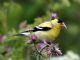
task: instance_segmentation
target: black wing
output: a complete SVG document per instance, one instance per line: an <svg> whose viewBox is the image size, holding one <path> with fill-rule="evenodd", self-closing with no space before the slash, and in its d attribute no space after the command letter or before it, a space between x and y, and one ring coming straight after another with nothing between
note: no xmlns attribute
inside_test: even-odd
<svg viewBox="0 0 80 60"><path fill-rule="evenodd" d="M26 32L30 32L30 31L34 32L39 31L47 31L51 29L51 27L43 27L37 26L33 28L33 30L24 31Z"/></svg>
<svg viewBox="0 0 80 60"><path fill-rule="evenodd" d="M48 31L53 28L49 27L43 27L37 26L35 27L31 30L29 30L22 32L21 33L21 34L16 34L13 36L18 36L16 35L21 36L25 36L25 34L22 34L23 33L33 32L40 31Z"/></svg>

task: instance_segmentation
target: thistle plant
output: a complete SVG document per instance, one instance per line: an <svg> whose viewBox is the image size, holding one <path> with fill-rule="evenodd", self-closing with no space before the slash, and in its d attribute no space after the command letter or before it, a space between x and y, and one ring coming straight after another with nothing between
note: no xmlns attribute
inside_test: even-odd
<svg viewBox="0 0 80 60"><path fill-rule="evenodd" d="M59 47L57 43L50 42L45 40L45 41L38 40L36 35L32 35L31 38L31 39L28 43L34 44L34 50L33 48L34 52L35 57L36 55L36 60L49 60L51 56L52 57L53 55L57 56L61 56L62 54L61 49L60 51Z"/></svg>

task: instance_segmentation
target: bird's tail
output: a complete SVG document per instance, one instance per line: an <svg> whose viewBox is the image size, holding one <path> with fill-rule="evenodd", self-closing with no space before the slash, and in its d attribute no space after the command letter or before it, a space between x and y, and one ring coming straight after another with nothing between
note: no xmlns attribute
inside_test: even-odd
<svg viewBox="0 0 80 60"><path fill-rule="evenodd" d="M23 32L21 33L12 35L15 36L30 36L32 34L29 32Z"/></svg>

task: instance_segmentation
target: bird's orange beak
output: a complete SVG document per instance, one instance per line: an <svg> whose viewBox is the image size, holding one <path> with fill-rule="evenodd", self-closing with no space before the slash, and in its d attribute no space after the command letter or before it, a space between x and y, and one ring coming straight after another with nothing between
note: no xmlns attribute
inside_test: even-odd
<svg viewBox="0 0 80 60"><path fill-rule="evenodd" d="M67 27L63 21L61 24L61 26L66 28L67 30Z"/></svg>

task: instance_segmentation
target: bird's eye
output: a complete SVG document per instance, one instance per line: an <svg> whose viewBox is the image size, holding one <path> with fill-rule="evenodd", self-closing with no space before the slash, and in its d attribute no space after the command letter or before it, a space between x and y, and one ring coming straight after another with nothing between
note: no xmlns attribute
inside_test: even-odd
<svg viewBox="0 0 80 60"><path fill-rule="evenodd" d="M63 21L63 19L58 19L58 23L62 23Z"/></svg>

